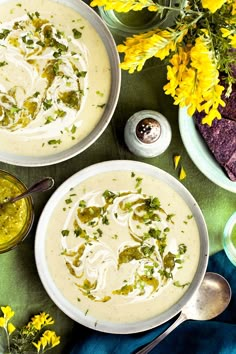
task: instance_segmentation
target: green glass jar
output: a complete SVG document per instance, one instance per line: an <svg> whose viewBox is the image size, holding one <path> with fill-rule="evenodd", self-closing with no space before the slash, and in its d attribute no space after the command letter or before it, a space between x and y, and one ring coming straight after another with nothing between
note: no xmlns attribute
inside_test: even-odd
<svg viewBox="0 0 236 354"><path fill-rule="evenodd" d="M226 254L231 262L236 266L236 211L229 219L226 224L224 229L223 238L223 246Z"/></svg>
<svg viewBox="0 0 236 354"><path fill-rule="evenodd" d="M32 226L34 218L33 201L31 197L27 197L13 203L7 203L0 206L0 253L6 252L12 249L25 239L29 232ZM9 198L14 197L26 191L26 186L17 178L11 174L5 171L0 170L0 203L2 203Z"/></svg>
<svg viewBox="0 0 236 354"><path fill-rule="evenodd" d="M158 27L165 27L169 26L171 21L173 21L173 14L171 11L165 10L162 16L157 12L149 11L148 9L144 9L140 11L130 11L126 13L121 12L117 12L113 10L106 10L102 7L97 8L101 17L107 25L111 31L117 34L125 37L145 32ZM178 6L180 0L160 0L157 2L164 6L170 7L171 6ZM176 10L174 16L177 12Z"/></svg>

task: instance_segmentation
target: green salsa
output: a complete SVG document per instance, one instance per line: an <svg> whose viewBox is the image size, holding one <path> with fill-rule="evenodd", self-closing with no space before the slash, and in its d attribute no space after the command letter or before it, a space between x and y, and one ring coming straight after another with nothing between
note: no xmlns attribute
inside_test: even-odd
<svg viewBox="0 0 236 354"><path fill-rule="evenodd" d="M25 200L22 199L18 201L13 203L8 203L0 208L0 247L14 240L20 233L24 226L27 219L27 205ZM19 195L22 191L14 183L7 179L1 178L0 181L0 203L9 198Z"/></svg>

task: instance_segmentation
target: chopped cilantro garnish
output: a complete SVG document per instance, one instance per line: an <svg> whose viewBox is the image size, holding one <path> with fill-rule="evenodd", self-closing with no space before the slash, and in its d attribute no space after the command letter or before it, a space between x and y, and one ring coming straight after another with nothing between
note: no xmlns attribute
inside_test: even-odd
<svg viewBox="0 0 236 354"><path fill-rule="evenodd" d="M0 31L0 39L6 39L6 38L10 32L11 31L7 29L3 29L1 33Z"/></svg>
<svg viewBox="0 0 236 354"><path fill-rule="evenodd" d="M99 228L96 230L99 236L100 237L101 237L103 233L101 229Z"/></svg>
<svg viewBox="0 0 236 354"><path fill-rule="evenodd" d="M171 221L169 222L174 223L172 219L175 215L176 214L168 214L166 218L166 221Z"/></svg>
<svg viewBox="0 0 236 354"><path fill-rule="evenodd" d="M54 145L61 144L61 140L60 139L56 140L57 139L51 139L53 140L49 140L48 143L50 145Z"/></svg>
<svg viewBox="0 0 236 354"><path fill-rule="evenodd" d="M184 288L184 287L189 285L190 283L189 282L182 284L181 285L179 281L174 281L173 284L174 286Z"/></svg>
<svg viewBox="0 0 236 354"><path fill-rule="evenodd" d="M160 240L161 230L159 229L150 228L148 232L148 233L150 237L158 240L159 238Z"/></svg>
<svg viewBox="0 0 236 354"><path fill-rule="evenodd" d="M48 116L47 118L46 116L45 124L48 124L54 121L54 118L52 116Z"/></svg>
<svg viewBox="0 0 236 354"><path fill-rule="evenodd" d="M71 129L71 133L74 134L76 132L77 128L74 124Z"/></svg>
<svg viewBox="0 0 236 354"><path fill-rule="evenodd" d="M178 249L178 251L180 255L185 254L187 250L187 246L186 245L182 243L183 244L179 244Z"/></svg>
<svg viewBox="0 0 236 354"><path fill-rule="evenodd" d="M139 188L143 179L141 177L137 177L136 179L136 183L135 187L136 189Z"/></svg>
<svg viewBox="0 0 236 354"><path fill-rule="evenodd" d="M61 233L63 237L66 236L70 235L69 234L69 230L65 229L66 230L62 230Z"/></svg>
<svg viewBox="0 0 236 354"><path fill-rule="evenodd" d="M81 38L82 34L82 33L75 28L72 29L72 30L74 38L77 39Z"/></svg>
<svg viewBox="0 0 236 354"><path fill-rule="evenodd" d="M79 203L79 206L83 208L87 207L86 206L86 202L83 200L82 199Z"/></svg>
<svg viewBox="0 0 236 354"><path fill-rule="evenodd" d="M104 96L104 92L103 94L102 92L98 90L97 89L96 94L102 97Z"/></svg>
<svg viewBox="0 0 236 354"><path fill-rule="evenodd" d="M63 118L66 114L66 112L62 110L56 110L55 113L57 116L58 117Z"/></svg>
<svg viewBox="0 0 236 354"><path fill-rule="evenodd" d="M10 112L11 114L18 113L21 109L16 106L12 106L10 110Z"/></svg>
<svg viewBox="0 0 236 354"><path fill-rule="evenodd" d="M7 65L9 64L5 61L1 61L3 62L0 62L0 67L2 67L6 65Z"/></svg>
<svg viewBox="0 0 236 354"><path fill-rule="evenodd" d="M45 99L43 102L43 109L46 110L48 110L51 106L52 108L53 102L52 104L52 99Z"/></svg>
<svg viewBox="0 0 236 354"><path fill-rule="evenodd" d="M113 201L117 196L115 193L109 190L105 190L103 194L103 196L105 199L107 203L112 203Z"/></svg>
<svg viewBox="0 0 236 354"><path fill-rule="evenodd" d="M107 105L105 104L106 103L97 105L98 108L103 108Z"/></svg>
<svg viewBox="0 0 236 354"><path fill-rule="evenodd" d="M106 215L104 217L103 215L102 222L103 224L108 225L109 225L109 221Z"/></svg>
<svg viewBox="0 0 236 354"><path fill-rule="evenodd" d="M142 253L146 256L150 256L154 251L155 250L155 246L154 245L150 247L148 246L141 247L141 249Z"/></svg>
<svg viewBox="0 0 236 354"><path fill-rule="evenodd" d="M88 71L78 71L76 74L76 75L79 79L80 77L84 78L86 76L87 72Z"/></svg>
<svg viewBox="0 0 236 354"><path fill-rule="evenodd" d="M159 273L162 277L163 278L170 279L174 278L173 277L172 273L165 270L166 269L162 269L158 271Z"/></svg>

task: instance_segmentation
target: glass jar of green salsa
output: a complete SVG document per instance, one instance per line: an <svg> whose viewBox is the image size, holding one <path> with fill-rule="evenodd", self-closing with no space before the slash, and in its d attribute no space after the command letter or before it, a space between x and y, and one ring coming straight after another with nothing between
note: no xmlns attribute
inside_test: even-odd
<svg viewBox="0 0 236 354"><path fill-rule="evenodd" d="M154 1L161 5L166 7L161 16L159 12L150 11L146 8L139 11L135 11L131 10L127 12L117 12L114 10L107 10L103 7L99 7L98 10L99 14L113 33L125 37L130 36L152 30L156 28L164 28L170 26L175 20L177 14L177 10L173 11L168 10L174 7L175 8L179 8L179 0L158 0Z"/></svg>
<svg viewBox="0 0 236 354"><path fill-rule="evenodd" d="M31 196L12 203L7 203L0 207L0 253L6 252L10 250L23 241L28 234L31 228L33 221L34 217L33 206L33 202ZM6 171L0 170L0 203L2 203L6 200L20 194L26 190L26 186L17 178Z"/></svg>
<svg viewBox="0 0 236 354"><path fill-rule="evenodd" d="M226 223L223 234L223 245L225 252L232 264L236 266L236 210L231 216Z"/></svg>

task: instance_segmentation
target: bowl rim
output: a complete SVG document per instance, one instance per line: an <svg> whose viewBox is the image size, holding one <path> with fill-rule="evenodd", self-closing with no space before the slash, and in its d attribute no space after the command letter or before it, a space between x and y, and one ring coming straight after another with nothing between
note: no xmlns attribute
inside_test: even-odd
<svg viewBox="0 0 236 354"><path fill-rule="evenodd" d="M231 192L236 193L236 182L232 181L228 178L219 164L211 153L207 146L205 142L198 132L195 126L193 118L188 115L186 106L183 108L179 108L178 116L180 133L183 144L189 156L195 165L209 180L217 185L222 188Z"/></svg>
<svg viewBox="0 0 236 354"><path fill-rule="evenodd" d="M98 6L98 12L109 28L120 36L125 37L131 36L136 34L140 34L140 32L146 32L154 29L158 26L163 26L167 20L169 16L168 17L169 13L168 10L164 11L163 15L162 16L157 12L153 12L153 17L147 22L142 25L138 26L132 25L127 25L120 20L120 19L116 17L115 12L114 10L105 10L104 6ZM172 4L170 3L174 0L166 0L161 3L168 7ZM167 4L163 3L167 2Z"/></svg>
<svg viewBox="0 0 236 354"><path fill-rule="evenodd" d="M2 248L0 246L0 254L10 251L15 248L24 241L30 232L32 228L34 222L35 216L34 209L34 205L32 196L29 195L29 196L25 198L26 202L27 211L29 214L29 216L27 216L27 219L23 227L20 232L20 235L23 231L23 234L21 238L16 240L16 242L13 240L8 247ZM26 190L27 190L27 187L24 182L12 173L2 169L0 169L0 177L1 179L1 174L4 174L8 176L14 180Z"/></svg>
<svg viewBox="0 0 236 354"><path fill-rule="evenodd" d="M115 41L110 31L98 14L88 5L82 1L72 0L51 0L51 1L62 4L71 8L76 11L89 22L99 35L105 47L109 58L112 76L111 81L111 85L109 98L103 114L94 129L78 143L69 148L57 153L45 156L19 155L6 152L0 150L0 161L13 165L18 166L30 167L47 166L59 163L70 159L81 153L88 148L100 137L107 127L111 120L115 111L119 99L121 84L121 75L120 60ZM0 0L1 5L10 0Z"/></svg>
<svg viewBox="0 0 236 354"><path fill-rule="evenodd" d="M202 213L196 201L187 189L175 178L166 172L156 167L146 163L129 160L113 160L94 164L77 172L60 185L59 187L52 195L45 206L41 215L36 229L35 244L35 255L36 267L43 286L51 299L65 314L75 321L89 328L103 332L110 333L124 334L141 332L158 326L167 321L179 313L190 297L199 287L204 277L207 266L209 254L209 243L207 227ZM169 185L176 190L185 201L194 215L199 229L200 241L200 256L197 269L191 285L181 299L169 309L156 317L134 323L122 324L103 321L97 321L88 315L86 316L76 307L66 300L54 283L47 265L45 250L46 230L50 215L57 201L61 199L68 189L79 184L84 180L90 177L101 173L116 170L135 171L153 176L161 180Z"/></svg>
<svg viewBox="0 0 236 354"><path fill-rule="evenodd" d="M226 223L223 232L223 247L226 254L228 258L235 267L236 265L236 249L231 239L231 234L236 226L236 210L229 218Z"/></svg>

